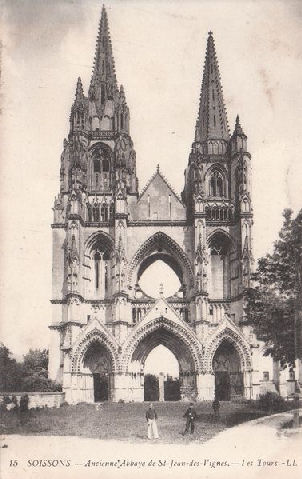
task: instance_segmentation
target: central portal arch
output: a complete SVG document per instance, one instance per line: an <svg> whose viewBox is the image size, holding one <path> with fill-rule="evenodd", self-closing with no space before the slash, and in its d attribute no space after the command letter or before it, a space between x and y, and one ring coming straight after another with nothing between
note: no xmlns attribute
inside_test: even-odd
<svg viewBox="0 0 302 479"><path fill-rule="evenodd" d="M151 264L153 264L157 261L163 261L175 273L185 294L189 292L194 283L194 276L192 266L190 261L183 249L173 239L163 232L157 232L142 244L132 259L129 267L128 280L129 288L134 291L141 277Z"/></svg>
<svg viewBox="0 0 302 479"><path fill-rule="evenodd" d="M186 325L178 324L162 316L148 322L144 325L140 324L133 332L130 339L125 347L123 358L124 363L129 376L130 377L132 400L137 401L144 401L144 369L146 360L152 350L161 345L170 350L178 362L179 366L179 377L180 399L191 399L197 396L197 386L196 377L200 370L200 360L201 352L192 331Z"/></svg>

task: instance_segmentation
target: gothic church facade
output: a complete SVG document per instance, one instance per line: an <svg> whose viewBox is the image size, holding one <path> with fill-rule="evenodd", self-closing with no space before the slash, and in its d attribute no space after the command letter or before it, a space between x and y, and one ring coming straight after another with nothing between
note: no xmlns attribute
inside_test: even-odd
<svg viewBox="0 0 302 479"><path fill-rule="evenodd" d="M252 249L251 156L247 148L247 138L237 116L233 134L229 130L213 36L211 31L208 36L199 107L194 139L185 172L184 187L181 198L171 187L158 168L143 190L139 192L136 174L136 156L129 130L130 116L123 87L117 84L106 10L103 6L99 27L92 77L87 97L79 78L70 117L70 129L61 158L60 191L54 203L53 240L53 276L51 340L49 355L49 376L62 384L66 399L70 403L108 399L114 401L144 401L144 363L150 352L160 343L170 349L179 363L180 394L183 399L212 399L215 394L221 399L255 398L266 389L275 390L272 362L261 355L261 348L247 323L244 311L245 290L249 286L253 262ZM149 297L140 287L140 279L145 270L158 259L164 261L178 276L181 286L176 294L166 299L162 293L158 298Z"/></svg>

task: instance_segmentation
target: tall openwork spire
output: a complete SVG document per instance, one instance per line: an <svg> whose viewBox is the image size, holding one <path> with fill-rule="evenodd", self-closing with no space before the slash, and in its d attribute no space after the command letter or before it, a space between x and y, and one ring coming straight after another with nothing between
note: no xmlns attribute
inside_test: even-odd
<svg viewBox="0 0 302 479"><path fill-rule="evenodd" d="M117 84L115 70L115 66L112 52L112 48L109 30L107 13L105 8L103 5L96 44L96 49L92 77L89 90L89 97L93 100L98 100L103 104L106 99L112 99L117 90Z"/></svg>
<svg viewBox="0 0 302 479"><path fill-rule="evenodd" d="M206 55L203 73L203 77L200 97L199 112L196 124L195 137L195 141L202 142L208 140L229 140L229 134L226 109L223 100L223 95L217 58L216 59L215 45L212 32L209 32L207 43Z"/></svg>

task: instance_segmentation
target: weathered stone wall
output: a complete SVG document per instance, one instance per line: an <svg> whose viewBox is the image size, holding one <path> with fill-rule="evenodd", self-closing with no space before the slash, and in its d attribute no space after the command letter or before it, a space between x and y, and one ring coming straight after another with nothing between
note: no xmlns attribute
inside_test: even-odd
<svg viewBox="0 0 302 479"><path fill-rule="evenodd" d="M18 404L20 404L20 398L25 394L27 394L29 398L29 401L28 405L29 409L38 408L46 408L44 407L53 408L58 408L64 403L65 397L65 393L63 392L20 392L7 392L9 393L2 392L0 395L0 401L3 401L3 397L7 396L11 399L13 395L17 397Z"/></svg>

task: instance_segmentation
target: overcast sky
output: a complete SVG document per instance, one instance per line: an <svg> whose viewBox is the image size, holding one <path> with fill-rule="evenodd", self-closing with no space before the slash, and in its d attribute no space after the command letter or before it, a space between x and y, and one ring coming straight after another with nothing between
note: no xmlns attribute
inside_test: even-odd
<svg viewBox="0 0 302 479"><path fill-rule="evenodd" d="M188 2L124 2L106 1L118 82L124 85L131 116L131 133L137 153L137 172L141 190L158 165L179 194L183 188L183 176L194 135L207 35L210 29L214 34L230 128L232 131L237 113L246 134L253 167L254 253L256 258L269 251L281 225L281 212L286 207L291 207L296 211L301 208L302 150L302 3L288 1L235 1L219 0ZM15 353L22 354L30 347L47 347L48 333L47 325L51 322L51 229L53 200L59 189L59 170L63 139L68 135L68 119L74 96L77 77L81 76L86 94L89 85L101 4L93 0L6 0L2 22L3 40L1 98L2 108L1 169L1 336L6 345Z"/></svg>

